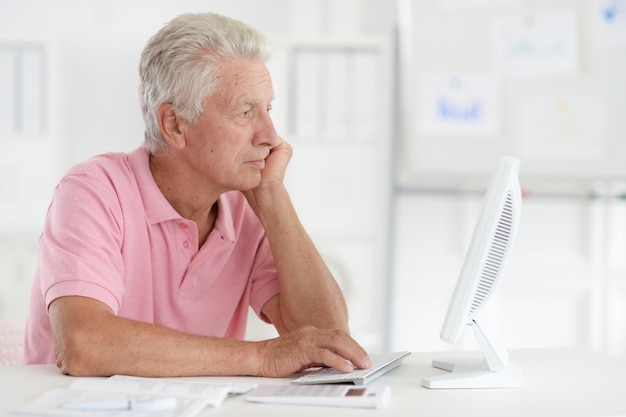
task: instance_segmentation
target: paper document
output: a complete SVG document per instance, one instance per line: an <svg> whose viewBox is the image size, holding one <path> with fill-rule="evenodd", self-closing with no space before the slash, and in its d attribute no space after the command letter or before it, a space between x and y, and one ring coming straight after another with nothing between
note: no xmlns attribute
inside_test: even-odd
<svg viewBox="0 0 626 417"><path fill-rule="evenodd" d="M94 378L79 378L67 388L61 388L49 390L30 403L13 411L14 414L41 416L86 416L97 417L101 416L114 417L121 416L132 417L157 415L161 417L187 417L194 416L207 406L218 407L227 396L243 394L255 388L256 384L240 384L234 385L193 382L169 379L116 376L104 379Z"/></svg>

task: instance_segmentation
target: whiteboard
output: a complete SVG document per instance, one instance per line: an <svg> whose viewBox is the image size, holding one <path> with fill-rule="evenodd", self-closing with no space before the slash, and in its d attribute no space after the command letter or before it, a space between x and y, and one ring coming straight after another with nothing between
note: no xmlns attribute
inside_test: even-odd
<svg viewBox="0 0 626 417"><path fill-rule="evenodd" d="M397 160L400 177L436 182L439 177L462 177L490 173L501 156L515 156L521 159L521 177L560 178L576 181L626 179L626 0L404 0L399 2L399 63L398 93L400 97Z"/></svg>

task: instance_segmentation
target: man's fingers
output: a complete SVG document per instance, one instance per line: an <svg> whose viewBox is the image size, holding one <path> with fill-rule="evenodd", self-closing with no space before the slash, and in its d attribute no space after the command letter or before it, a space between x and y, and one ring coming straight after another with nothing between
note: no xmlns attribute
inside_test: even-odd
<svg viewBox="0 0 626 417"><path fill-rule="evenodd" d="M340 330L322 330L314 329L317 334L314 345L318 348L317 353L320 359L311 358L314 362L318 362L330 367L335 368L343 372L349 372L353 370L353 365L360 369L370 368L371 361L367 352L346 333Z"/></svg>
<svg viewBox="0 0 626 417"><path fill-rule="evenodd" d="M325 365L326 366L334 368L342 372L351 372L354 368L346 359L339 355L329 350L324 348L319 348L319 361L315 361Z"/></svg>
<svg viewBox="0 0 626 417"><path fill-rule="evenodd" d="M351 362L359 369L365 369L371 367L371 359L364 349L346 333L340 330L329 330L330 333L331 331L329 344L325 347L333 352L340 357Z"/></svg>
<svg viewBox="0 0 626 417"><path fill-rule="evenodd" d="M286 376L303 369L315 366L323 366L332 367L342 372L351 372L355 367L365 369L371 367L371 360L364 349L344 331L338 330L318 329L310 326L306 326L287 334L265 342L266 349L265 362L261 376Z"/></svg>

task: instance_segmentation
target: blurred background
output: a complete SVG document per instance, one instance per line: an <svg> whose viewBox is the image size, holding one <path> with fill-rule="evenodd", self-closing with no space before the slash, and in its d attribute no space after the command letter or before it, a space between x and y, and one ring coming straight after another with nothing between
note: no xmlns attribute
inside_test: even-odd
<svg viewBox="0 0 626 417"><path fill-rule="evenodd" d="M350 306L352 334L368 349L426 351L477 348L471 331L455 347L440 341L438 333L468 245L489 178L500 157L511 155L521 159L520 179L524 193L521 225L504 277L486 311L486 321L507 348L579 347L626 358L626 0L179 0L175 2L158 0L0 0L0 323L21 323L26 315L31 281L36 267L38 237L55 184L68 167L100 152L133 150L143 142L143 126L137 96L139 55L148 38L176 15L187 12L215 11L247 22L271 37L274 53L269 65L276 93L273 115L278 131L294 146L295 154L288 171L287 184L303 222L342 286ZM272 328L251 317L249 339L273 336Z"/></svg>

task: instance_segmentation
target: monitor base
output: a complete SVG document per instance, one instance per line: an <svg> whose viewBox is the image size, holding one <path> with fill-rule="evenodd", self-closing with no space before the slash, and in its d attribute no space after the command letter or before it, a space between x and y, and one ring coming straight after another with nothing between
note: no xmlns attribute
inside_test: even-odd
<svg viewBox="0 0 626 417"><path fill-rule="evenodd" d="M484 360L461 360L452 362L446 361L432 360L433 367L449 371L450 373L423 379L422 384L425 388L434 389L480 389L503 388L519 388L521 385L521 368L513 364L509 363L505 370L501 372L493 372L485 368L484 364Z"/></svg>

